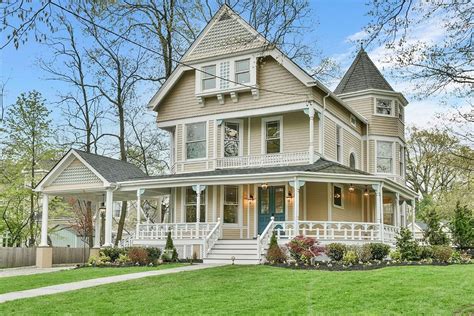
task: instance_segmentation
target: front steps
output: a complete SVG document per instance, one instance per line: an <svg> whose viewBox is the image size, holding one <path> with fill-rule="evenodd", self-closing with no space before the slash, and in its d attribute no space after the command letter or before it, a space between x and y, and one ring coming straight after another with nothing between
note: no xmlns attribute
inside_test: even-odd
<svg viewBox="0 0 474 316"><path fill-rule="evenodd" d="M202 262L207 263L232 264L232 262L235 264L259 264L258 254L257 256L258 249L257 240L242 240L240 239L236 240L222 239L217 241L209 253L207 257ZM234 257L234 260L231 258Z"/></svg>

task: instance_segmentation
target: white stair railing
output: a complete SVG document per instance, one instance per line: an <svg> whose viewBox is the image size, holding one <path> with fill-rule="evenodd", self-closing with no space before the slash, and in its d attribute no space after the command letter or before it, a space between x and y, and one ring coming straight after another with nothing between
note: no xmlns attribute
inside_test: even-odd
<svg viewBox="0 0 474 316"><path fill-rule="evenodd" d="M222 231L221 230L221 221L219 217L217 221L217 222L213 229L210 232L204 239L203 252L202 258L207 258L208 255L210 251L214 246L217 241L221 236Z"/></svg>
<svg viewBox="0 0 474 316"><path fill-rule="evenodd" d="M257 237L258 255L258 259L261 260L262 252L266 249L264 248L268 245L272 232L273 234L273 229L275 221L274 222L274 217L272 216L264 231L259 235Z"/></svg>

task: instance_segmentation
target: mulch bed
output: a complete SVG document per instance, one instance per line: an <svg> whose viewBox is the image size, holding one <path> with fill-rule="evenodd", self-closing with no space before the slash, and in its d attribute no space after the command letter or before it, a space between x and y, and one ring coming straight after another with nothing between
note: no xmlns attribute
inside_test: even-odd
<svg viewBox="0 0 474 316"><path fill-rule="evenodd" d="M360 271L371 270L389 267L412 266L443 266L454 265L450 263L445 263L435 262L431 263L413 262L396 262L398 263L387 261L375 261L368 264L344 265L342 263L332 262L319 262L314 265L294 264L271 264L267 263L266 265L275 267L291 269L296 270L312 270L335 271Z"/></svg>

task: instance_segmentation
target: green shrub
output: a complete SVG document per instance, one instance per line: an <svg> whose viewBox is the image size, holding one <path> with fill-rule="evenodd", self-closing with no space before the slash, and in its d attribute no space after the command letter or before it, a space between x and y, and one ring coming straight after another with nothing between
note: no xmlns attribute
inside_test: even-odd
<svg viewBox="0 0 474 316"><path fill-rule="evenodd" d="M152 247L147 247L149 248L145 248L148 253L148 257L150 262L155 263L156 263L158 259L160 259L161 254L161 250L160 248Z"/></svg>
<svg viewBox="0 0 474 316"><path fill-rule="evenodd" d="M357 264L359 260L355 251L353 250L349 250L345 252L343 256L342 261L344 264L349 265Z"/></svg>
<svg viewBox="0 0 474 316"><path fill-rule="evenodd" d="M386 244L382 243L370 243L369 245L372 257L372 260L382 260L386 257L387 257L390 251L390 247Z"/></svg>
<svg viewBox="0 0 474 316"><path fill-rule="evenodd" d="M390 252L390 256L391 260L398 261L401 259L401 255L399 251L398 250L394 250Z"/></svg>
<svg viewBox="0 0 474 316"><path fill-rule="evenodd" d="M112 263L111 259L109 256L105 256L102 252L99 252L99 256L91 256L89 259L88 263L94 266L100 266L111 265Z"/></svg>
<svg viewBox="0 0 474 316"><path fill-rule="evenodd" d="M100 252L105 256L109 257L111 262L115 262L119 257L122 254L126 254L126 250L124 248L106 247L100 250Z"/></svg>
<svg viewBox="0 0 474 316"><path fill-rule="evenodd" d="M470 263L471 261L471 257L469 254L458 251L453 251L449 262L458 264L461 263Z"/></svg>
<svg viewBox="0 0 474 316"><path fill-rule="evenodd" d="M282 263L286 262L286 256L278 244L276 236L274 231L270 240L269 249L268 247L266 258L268 262L273 263Z"/></svg>
<svg viewBox="0 0 474 316"><path fill-rule="evenodd" d="M449 246L439 245L435 246L433 246L433 259L437 260L437 261L445 263L449 262L453 253L453 249Z"/></svg>
<svg viewBox="0 0 474 316"><path fill-rule="evenodd" d="M145 248L137 247L133 247L128 249L128 253L127 253L129 258L132 263L142 265L146 265L150 262L149 259L147 250Z"/></svg>
<svg viewBox="0 0 474 316"><path fill-rule="evenodd" d="M171 231L169 231L167 237L165 248L162 254L161 255L161 259L165 262L174 262L178 261L178 254L173 242L171 235Z"/></svg>
<svg viewBox="0 0 474 316"><path fill-rule="evenodd" d="M114 261L119 264L124 265L131 263L131 260L128 255L124 254L120 254L118 258Z"/></svg>
<svg viewBox="0 0 474 316"><path fill-rule="evenodd" d="M175 248L174 245L171 234L171 231L169 231L167 237L165 248L166 249L173 249Z"/></svg>
<svg viewBox="0 0 474 316"><path fill-rule="evenodd" d="M466 206L461 206L459 202L458 202L454 211L454 215L449 224L454 245L461 249L474 248L474 212Z"/></svg>
<svg viewBox="0 0 474 316"><path fill-rule="evenodd" d="M339 243L331 243L326 246L326 250L325 252L327 256L331 259L335 261L341 261L343 258L347 248L346 245Z"/></svg>
<svg viewBox="0 0 474 316"><path fill-rule="evenodd" d="M413 237L412 233L407 227L402 227L399 233L396 237L396 247L400 254L402 260L419 260L419 247L417 241Z"/></svg>
<svg viewBox="0 0 474 316"><path fill-rule="evenodd" d="M370 244L364 244L361 246L357 246L355 249L360 262L368 262L372 259L372 255L371 248Z"/></svg>
<svg viewBox="0 0 474 316"><path fill-rule="evenodd" d="M420 259L427 259L431 258L432 259L434 258L434 254L433 247L429 246L420 246L419 249L419 255L418 255Z"/></svg>

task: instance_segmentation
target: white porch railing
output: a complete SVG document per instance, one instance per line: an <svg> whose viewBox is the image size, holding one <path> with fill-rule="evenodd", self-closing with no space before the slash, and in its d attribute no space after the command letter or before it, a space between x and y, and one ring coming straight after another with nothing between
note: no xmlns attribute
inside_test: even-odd
<svg viewBox="0 0 474 316"><path fill-rule="evenodd" d="M295 223L292 221L276 221L274 224L274 229L277 239L287 238L291 238L297 235L302 235L315 238L324 241L328 240L335 241L372 241L379 240L380 225L375 223L357 222L345 222L323 221L298 221L298 229L295 229Z"/></svg>
<svg viewBox="0 0 474 316"><path fill-rule="evenodd" d="M265 229L262 233L263 234L258 235L257 240L258 245L257 243L258 248L257 253L259 260L260 260L263 253L266 247L269 243L270 238L273 232L274 222L274 217L272 216L270 221L267 225Z"/></svg>
<svg viewBox="0 0 474 316"><path fill-rule="evenodd" d="M149 224L140 224L138 231L137 239L143 239L162 240L167 238L168 232L171 232L171 237L174 239L202 239L206 238L209 234L215 227L218 223L212 222L214 223L171 223Z"/></svg>
<svg viewBox="0 0 474 316"><path fill-rule="evenodd" d="M135 237L133 233L132 234L127 236L121 240L120 239L119 246L121 248L125 248L132 247L133 245L133 241Z"/></svg>
<svg viewBox="0 0 474 316"><path fill-rule="evenodd" d="M301 151L299 152L278 153L272 154L253 155L247 156L218 158L216 161L216 169L237 168L255 167L268 166L278 166L302 163L309 163L309 151Z"/></svg>
<svg viewBox="0 0 474 316"><path fill-rule="evenodd" d="M399 233L400 228L395 226L384 224L383 229L384 227L384 232L383 236L384 238L384 242L394 244L396 243L396 238L395 238Z"/></svg>
<svg viewBox="0 0 474 316"><path fill-rule="evenodd" d="M213 247L216 242L222 235L222 231L221 227L222 227L220 218L218 218L218 220L215 226L205 238L204 241L204 245L203 250L204 252L202 258L206 258L208 254Z"/></svg>

